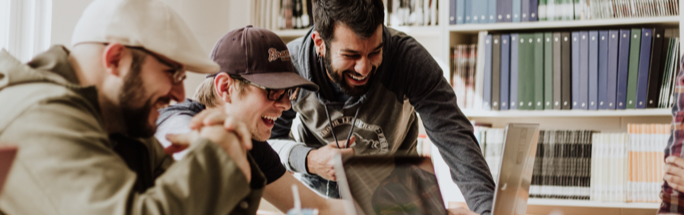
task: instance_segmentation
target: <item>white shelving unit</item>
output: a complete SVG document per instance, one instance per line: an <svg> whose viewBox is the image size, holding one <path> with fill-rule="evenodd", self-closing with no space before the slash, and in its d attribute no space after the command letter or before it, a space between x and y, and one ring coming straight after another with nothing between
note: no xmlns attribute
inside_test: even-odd
<svg viewBox="0 0 684 215"><path fill-rule="evenodd" d="M536 199L532 198L528 200L528 205L547 206L553 206L560 205L568 207L579 207L602 208L621 208L644 209L657 209L660 204L658 203L627 203L605 202L601 202L581 200L573 200L551 199Z"/></svg>
<svg viewBox="0 0 684 215"><path fill-rule="evenodd" d="M641 109L637 110L633 109L629 110L555 110L526 111L522 110L496 111L491 111L467 109L463 111L466 116L473 118L508 118L531 117L623 117L646 116L671 116L671 109Z"/></svg>

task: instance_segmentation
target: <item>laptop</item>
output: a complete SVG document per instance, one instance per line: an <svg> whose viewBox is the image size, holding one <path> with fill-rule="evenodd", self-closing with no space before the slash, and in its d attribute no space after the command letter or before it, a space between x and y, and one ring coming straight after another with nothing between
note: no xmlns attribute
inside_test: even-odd
<svg viewBox="0 0 684 215"><path fill-rule="evenodd" d="M407 156L354 156L344 160L338 155L333 159L341 197L344 201L345 214L356 215L397 214L447 214L441 193L435 176L432 162L429 157ZM492 214L525 214L529 189L536 150L539 128L539 124L526 124L512 123L507 126L504 144L504 153L497 188L495 192Z"/></svg>
<svg viewBox="0 0 684 215"><path fill-rule="evenodd" d="M15 157L16 156L17 148L13 146L0 146L0 196L2 193L3 187L4 185Z"/></svg>

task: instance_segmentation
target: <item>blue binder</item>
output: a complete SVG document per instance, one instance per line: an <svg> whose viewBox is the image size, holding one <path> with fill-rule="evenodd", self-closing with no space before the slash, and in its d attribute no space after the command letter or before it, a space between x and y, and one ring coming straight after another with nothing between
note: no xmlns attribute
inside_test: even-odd
<svg viewBox="0 0 684 215"><path fill-rule="evenodd" d="M488 18L488 22L486 23L496 23L497 21L497 11L499 6L497 4L497 0L485 0L488 1L487 8L488 12L487 13L489 17Z"/></svg>
<svg viewBox="0 0 684 215"><path fill-rule="evenodd" d="M456 23L459 24L464 24L465 22L465 14L466 10L465 9L466 5L465 1L467 0L456 0L456 9L455 7L456 13Z"/></svg>
<svg viewBox="0 0 684 215"><path fill-rule="evenodd" d="M509 108L508 103L509 105L509 96L510 74L510 34L501 34L501 54L500 77L500 110L508 110Z"/></svg>
<svg viewBox="0 0 684 215"><path fill-rule="evenodd" d="M629 41L629 36L627 36L627 41L623 43L621 39L622 37L623 30L609 30L608 59L608 73L607 80L608 78L607 91L607 97L606 101L608 106L607 109L616 109L617 105L617 96L618 76L620 53L623 50L619 50L622 46L626 44L627 50L625 56L628 57ZM625 65L624 78L624 85L626 91L627 67L629 65ZM629 35L629 31L627 28L627 35ZM624 94L627 92L623 90Z"/></svg>
<svg viewBox="0 0 684 215"><path fill-rule="evenodd" d="M522 14L525 10L525 5L523 4L528 4L530 3L526 0L512 0L512 22L521 22L522 18ZM527 10L529 10L529 5L528 8Z"/></svg>
<svg viewBox="0 0 684 215"><path fill-rule="evenodd" d="M630 41L630 37L631 33L630 29L620 29L619 38L619 49L617 71L617 78L616 103L616 109L626 109L626 103L629 67Z"/></svg>
<svg viewBox="0 0 684 215"><path fill-rule="evenodd" d="M608 85L609 61L609 42L610 34L608 30L599 31L598 66L598 105L599 109L608 109L608 104L607 100L608 92ZM617 30L613 34L618 35ZM617 56L615 56L615 61L617 60ZM613 83L615 83L615 79L613 79ZM614 68L617 65L613 65Z"/></svg>
<svg viewBox="0 0 684 215"><path fill-rule="evenodd" d="M588 109L591 110L598 110L598 72L599 50L599 40L600 40L598 31L589 31L589 70L588 68L589 76Z"/></svg>
<svg viewBox="0 0 684 215"><path fill-rule="evenodd" d="M589 41L590 39L587 31L580 31L580 36L579 40L580 44L579 75L578 105L578 109L582 109L587 110L588 108L588 92L589 88L588 84L589 78Z"/></svg>
<svg viewBox="0 0 684 215"><path fill-rule="evenodd" d="M650 66L650 60L651 46L653 37L652 34L653 33L651 28L642 28L640 55L639 58L639 69L637 83L636 105L636 109L644 109L647 103L648 83L649 70Z"/></svg>

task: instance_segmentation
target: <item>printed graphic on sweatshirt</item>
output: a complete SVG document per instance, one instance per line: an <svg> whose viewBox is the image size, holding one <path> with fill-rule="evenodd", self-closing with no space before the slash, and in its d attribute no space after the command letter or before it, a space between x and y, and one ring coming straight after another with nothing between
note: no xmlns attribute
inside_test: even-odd
<svg viewBox="0 0 684 215"><path fill-rule="evenodd" d="M355 126L353 134L356 138L356 140L352 147L358 144L364 148L355 148L358 153L370 155L389 154L389 146L384 133L381 127L376 125L368 124L357 118L355 122ZM349 127L352 123L354 117L346 116L332 120L332 126L336 133L335 134L339 141L344 141L348 132ZM327 126L318 132L320 136L327 139L332 139L332 136L330 126Z"/></svg>

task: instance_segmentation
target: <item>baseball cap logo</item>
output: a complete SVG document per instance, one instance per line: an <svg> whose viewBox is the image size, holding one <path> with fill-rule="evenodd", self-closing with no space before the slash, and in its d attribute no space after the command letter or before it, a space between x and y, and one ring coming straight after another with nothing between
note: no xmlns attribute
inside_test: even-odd
<svg viewBox="0 0 684 215"><path fill-rule="evenodd" d="M282 62L283 61L289 61L290 59L290 55L288 50L278 51L274 48L270 48L268 51L269 55L269 57L268 61L271 62L276 60L280 58Z"/></svg>

